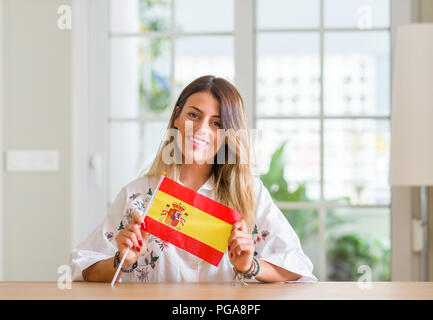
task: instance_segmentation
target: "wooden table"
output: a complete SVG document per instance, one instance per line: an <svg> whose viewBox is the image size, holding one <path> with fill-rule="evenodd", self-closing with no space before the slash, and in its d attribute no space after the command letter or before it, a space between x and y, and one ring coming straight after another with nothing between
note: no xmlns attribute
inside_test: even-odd
<svg viewBox="0 0 433 320"><path fill-rule="evenodd" d="M62 290L58 288L57 282L0 282L0 300L43 300L48 299L61 300L65 299L94 300L126 299L131 300L137 299L160 300L303 300L329 299L334 300L401 300L433 300L433 282L373 282L370 289L360 289L357 282L328 282L306 283L250 283L247 287L233 286L229 283L121 283L112 288L109 283L72 282L72 288Z"/></svg>

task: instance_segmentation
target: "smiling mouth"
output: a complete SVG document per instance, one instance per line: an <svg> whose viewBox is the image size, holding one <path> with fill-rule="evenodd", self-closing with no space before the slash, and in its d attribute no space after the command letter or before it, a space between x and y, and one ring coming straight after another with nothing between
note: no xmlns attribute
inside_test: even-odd
<svg viewBox="0 0 433 320"><path fill-rule="evenodd" d="M197 137L188 136L188 140L191 141L194 147L203 147L208 145L210 143L205 140Z"/></svg>

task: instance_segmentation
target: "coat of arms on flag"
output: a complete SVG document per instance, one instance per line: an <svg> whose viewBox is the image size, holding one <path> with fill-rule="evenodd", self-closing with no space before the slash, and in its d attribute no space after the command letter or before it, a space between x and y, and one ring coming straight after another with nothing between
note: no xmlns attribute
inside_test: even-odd
<svg viewBox="0 0 433 320"><path fill-rule="evenodd" d="M180 230L186 222L186 218L188 214L189 213L185 212L185 208L180 201L179 203L174 202L171 205L171 207L168 203L165 208L162 211L159 221L163 222L168 225L175 227L176 227L177 230Z"/></svg>
<svg viewBox="0 0 433 320"><path fill-rule="evenodd" d="M145 230L153 235L182 249L216 266L218 266L228 246L228 239L232 229L232 225L241 218L241 214L234 210L215 201L164 176L162 176L152 198L146 208L145 217Z"/></svg>

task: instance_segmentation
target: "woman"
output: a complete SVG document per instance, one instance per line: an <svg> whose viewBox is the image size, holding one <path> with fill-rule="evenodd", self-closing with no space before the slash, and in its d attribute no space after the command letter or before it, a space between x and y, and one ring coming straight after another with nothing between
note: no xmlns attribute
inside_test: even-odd
<svg viewBox="0 0 433 320"><path fill-rule="evenodd" d="M312 263L303 252L297 235L273 201L260 179L253 177L251 169L249 139L235 133L247 130L245 110L242 99L236 88L226 80L205 75L190 83L180 94L169 122L168 132L175 132L170 138L164 140L149 170L122 188L104 220L85 241L80 244L71 254L71 263L73 270L73 280L102 281L111 281L126 250L130 249L116 281L231 281L235 272L265 282L290 281L317 281L312 272ZM144 221L134 208L146 206L163 171L170 178L241 213L243 218L234 224L228 243L228 249L217 267L144 231Z"/></svg>

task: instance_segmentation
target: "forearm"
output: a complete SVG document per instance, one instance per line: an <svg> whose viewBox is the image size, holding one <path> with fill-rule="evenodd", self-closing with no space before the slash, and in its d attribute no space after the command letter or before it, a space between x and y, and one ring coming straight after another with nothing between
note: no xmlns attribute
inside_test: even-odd
<svg viewBox="0 0 433 320"><path fill-rule="evenodd" d="M117 270L118 269L113 267L114 261L114 257L104 260L102 260L92 265L83 271L83 277L85 281L100 282L111 282ZM120 278L122 274L121 270L116 280L116 283Z"/></svg>
<svg viewBox="0 0 433 320"><path fill-rule="evenodd" d="M266 261L259 259L260 268L260 272L256 277L257 280L264 282L272 282L293 281L298 280L302 276L295 273L289 271L285 269L274 265Z"/></svg>

